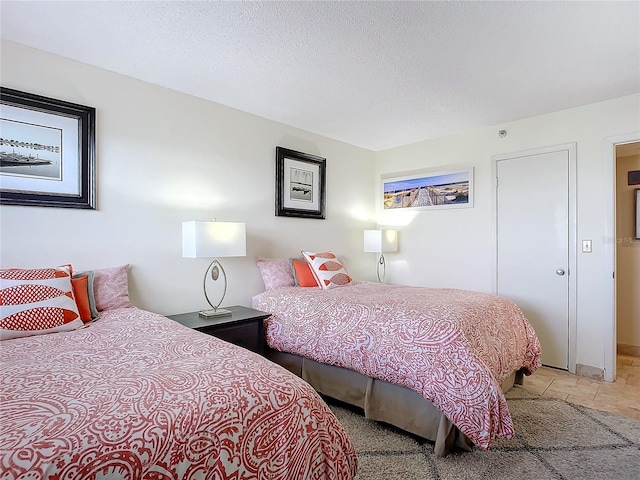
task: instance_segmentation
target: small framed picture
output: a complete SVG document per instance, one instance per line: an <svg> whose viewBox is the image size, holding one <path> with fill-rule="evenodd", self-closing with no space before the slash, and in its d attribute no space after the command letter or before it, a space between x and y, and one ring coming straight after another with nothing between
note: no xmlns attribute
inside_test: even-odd
<svg viewBox="0 0 640 480"><path fill-rule="evenodd" d="M0 203L11 205L62 207L88 209L95 209L94 174L95 152L95 108L1 87L0 92Z"/></svg>
<svg viewBox="0 0 640 480"><path fill-rule="evenodd" d="M276 150L276 216L282 216L325 219L325 197L326 159L321 157L292 150L278 146Z"/></svg>

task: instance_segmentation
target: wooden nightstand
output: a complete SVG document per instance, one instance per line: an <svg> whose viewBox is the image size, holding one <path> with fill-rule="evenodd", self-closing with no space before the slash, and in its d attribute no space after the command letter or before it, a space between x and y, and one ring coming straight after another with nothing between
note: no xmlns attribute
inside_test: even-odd
<svg viewBox="0 0 640 480"><path fill-rule="evenodd" d="M199 316L198 312L193 312L167 316L185 326L216 337L260 354L264 355L264 329L263 322L270 314L241 306L223 307L231 311L233 315L205 318Z"/></svg>

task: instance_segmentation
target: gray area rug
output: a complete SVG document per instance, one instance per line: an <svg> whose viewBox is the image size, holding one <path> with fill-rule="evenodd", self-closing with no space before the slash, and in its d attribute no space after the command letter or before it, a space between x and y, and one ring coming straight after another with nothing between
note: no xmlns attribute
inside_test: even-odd
<svg viewBox="0 0 640 480"><path fill-rule="evenodd" d="M434 456L432 444L384 424L366 420L360 412L327 399L328 403L347 431L358 452L359 467L357 480L431 480L498 479L537 480L550 479L581 480L640 479L640 421L571 404L557 399L534 396L517 385L506 395L516 431L516 437L510 440L498 439L488 452L475 449L471 452L455 453L443 458Z"/></svg>

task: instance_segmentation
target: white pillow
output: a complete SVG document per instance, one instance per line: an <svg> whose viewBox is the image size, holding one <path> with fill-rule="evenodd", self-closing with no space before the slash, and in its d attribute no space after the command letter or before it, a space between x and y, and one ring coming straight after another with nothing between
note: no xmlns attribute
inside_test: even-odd
<svg viewBox="0 0 640 480"><path fill-rule="evenodd" d="M311 252L303 251L302 254L309 265L314 276L322 289L328 289L340 286L345 286L352 283L352 279L348 274L345 267L335 254L331 252Z"/></svg>

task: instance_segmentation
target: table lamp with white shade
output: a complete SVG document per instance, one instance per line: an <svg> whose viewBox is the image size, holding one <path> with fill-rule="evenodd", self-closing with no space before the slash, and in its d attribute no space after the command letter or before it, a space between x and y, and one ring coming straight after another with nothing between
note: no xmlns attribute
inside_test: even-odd
<svg viewBox="0 0 640 480"><path fill-rule="evenodd" d="M376 270L378 281L383 284L386 271L386 267L384 253L397 251L397 230L387 230L380 229L376 230L364 230L364 252L379 253Z"/></svg>
<svg viewBox="0 0 640 480"><path fill-rule="evenodd" d="M226 315L232 315L231 311L219 308L224 298L227 288L227 280L226 273L218 258L227 257L246 256L246 225L242 223L207 221L188 221L182 223L182 256L186 258L214 258L204 274L203 287L205 297L212 309L200 311L200 316L207 317ZM209 276L213 282L222 281L223 285L223 290L220 300L214 305L207 294L207 280Z"/></svg>

